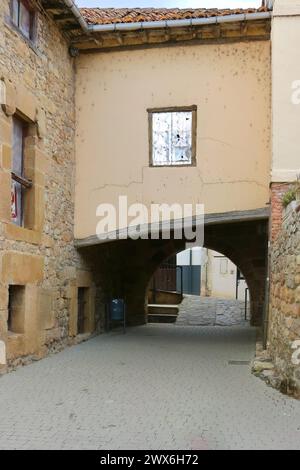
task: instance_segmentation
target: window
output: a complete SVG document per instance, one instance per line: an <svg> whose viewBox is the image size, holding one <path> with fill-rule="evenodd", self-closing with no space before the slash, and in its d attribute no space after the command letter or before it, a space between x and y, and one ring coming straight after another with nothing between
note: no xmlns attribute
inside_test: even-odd
<svg viewBox="0 0 300 470"><path fill-rule="evenodd" d="M24 197L26 189L31 187L32 183L24 177L24 152L25 140L28 130L28 124L17 117L13 117L13 132L12 155L12 176L11 199L11 221L17 225L22 226L24 222L24 216L23 212L24 206Z"/></svg>
<svg viewBox="0 0 300 470"><path fill-rule="evenodd" d="M25 286L11 285L9 288L9 293L8 316L8 331L12 333L20 334L24 333L25 309Z"/></svg>
<svg viewBox="0 0 300 470"><path fill-rule="evenodd" d="M20 29L24 36L33 41L34 24L35 16L34 11L31 6L29 0L12 0L11 9L11 14L13 23Z"/></svg>
<svg viewBox="0 0 300 470"><path fill-rule="evenodd" d="M174 108L148 109L149 118L150 165L154 166L169 166L194 165L196 156L196 106Z"/></svg>

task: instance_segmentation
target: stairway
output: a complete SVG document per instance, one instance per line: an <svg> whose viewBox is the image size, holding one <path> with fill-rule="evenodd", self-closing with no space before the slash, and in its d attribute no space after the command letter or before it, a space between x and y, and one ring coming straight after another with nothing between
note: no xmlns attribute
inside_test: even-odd
<svg viewBox="0 0 300 470"><path fill-rule="evenodd" d="M175 323L178 315L179 309L178 305L155 304L148 304L148 323Z"/></svg>

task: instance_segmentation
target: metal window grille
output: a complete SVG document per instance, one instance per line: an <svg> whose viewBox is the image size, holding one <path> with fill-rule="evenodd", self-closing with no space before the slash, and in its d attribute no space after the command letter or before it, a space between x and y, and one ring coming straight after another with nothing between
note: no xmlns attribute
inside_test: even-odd
<svg viewBox="0 0 300 470"><path fill-rule="evenodd" d="M192 131L193 127L192 123L193 115L192 111L175 111L173 112L157 112L152 114L152 162L154 166L175 165L188 165L192 164Z"/></svg>

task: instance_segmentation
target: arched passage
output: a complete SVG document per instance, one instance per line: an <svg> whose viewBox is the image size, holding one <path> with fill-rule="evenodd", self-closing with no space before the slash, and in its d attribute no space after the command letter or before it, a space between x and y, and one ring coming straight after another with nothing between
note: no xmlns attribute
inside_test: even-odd
<svg viewBox="0 0 300 470"><path fill-rule="evenodd" d="M93 273L95 282L101 293L101 303L112 297L119 297L126 298L128 317L128 325L140 325L146 323L147 313L147 291L151 277L162 262L173 254L185 249L185 240L176 240L172 237L167 240L133 240L129 239L115 241L103 244L90 246L80 249L80 253L85 259ZM251 301L251 325L262 325L264 301L267 258L267 251L268 225L266 219L204 224L204 246L222 253L230 259L240 268L244 275L250 291Z"/></svg>
<svg viewBox="0 0 300 470"><path fill-rule="evenodd" d="M165 259L153 274L150 280L148 288L148 300L151 305L156 303L160 304L167 303L169 298L171 304L180 299L182 295L201 297L208 297L223 300L231 300L245 301L246 289L249 290L242 271L229 257L221 252L205 247L191 247L173 254L169 258ZM249 299L249 293L247 293L247 299Z"/></svg>

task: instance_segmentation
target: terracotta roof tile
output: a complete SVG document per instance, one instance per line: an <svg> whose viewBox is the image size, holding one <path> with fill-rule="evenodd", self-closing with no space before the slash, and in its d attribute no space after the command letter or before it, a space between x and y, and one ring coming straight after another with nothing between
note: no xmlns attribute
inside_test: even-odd
<svg viewBox="0 0 300 470"><path fill-rule="evenodd" d="M245 9L241 8L237 9L205 9L201 8L195 9L181 9L175 8L171 9L141 8L118 8L120 9L112 8L103 9L101 8L81 8L80 11L88 23L94 25L99 24L126 23L171 20L212 17L234 14L263 12L268 11L267 7L261 7L259 8L251 8Z"/></svg>

